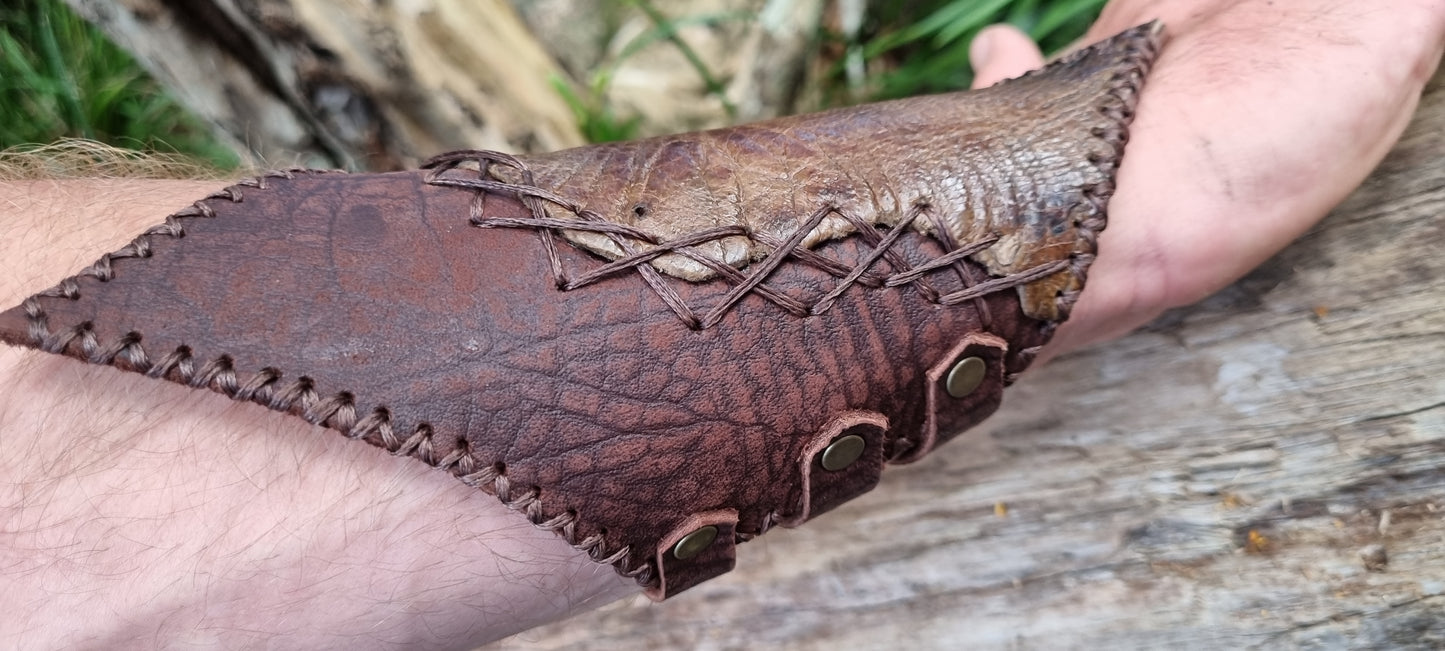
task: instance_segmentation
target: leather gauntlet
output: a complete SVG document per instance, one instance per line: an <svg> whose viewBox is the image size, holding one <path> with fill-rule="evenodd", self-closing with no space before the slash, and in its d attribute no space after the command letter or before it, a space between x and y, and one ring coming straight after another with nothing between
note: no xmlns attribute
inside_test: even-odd
<svg viewBox="0 0 1445 651"><path fill-rule="evenodd" d="M269 173L203 198L77 274L0 315L0 339L226 395L288 413L449 472L664 598L733 568L735 545L778 525L795 526L873 488L887 462L911 462L994 412L1003 393L1068 314L1085 282L1140 85L1157 48L1159 26L1146 24L1023 77L986 90L881 103L706 132L525 157L478 151L443 154L418 171L383 174Z"/></svg>

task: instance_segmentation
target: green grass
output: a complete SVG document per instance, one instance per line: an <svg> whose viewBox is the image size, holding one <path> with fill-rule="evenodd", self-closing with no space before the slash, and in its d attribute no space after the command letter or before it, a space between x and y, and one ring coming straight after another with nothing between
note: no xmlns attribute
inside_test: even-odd
<svg viewBox="0 0 1445 651"><path fill-rule="evenodd" d="M238 166L237 156L213 140L205 127L172 99L131 58L58 0L7 0L0 9L0 150L23 144L46 143L63 138L85 138L124 148L185 154L226 170Z"/></svg>
<svg viewBox="0 0 1445 651"><path fill-rule="evenodd" d="M743 12L722 12L679 17L668 17L649 0L620 0L617 8L632 7L643 13L652 24L652 28L644 31L625 44L619 52L590 73L585 94L579 93L564 79L553 79L552 84L572 110L584 137L592 143L626 140L636 137L641 125L639 116L618 116L605 98L613 76L622 63L647 48L659 45L676 48L700 78L708 92L719 100L728 116L735 117L737 109L725 95L725 85L679 34L679 30L692 25L711 26L734 21L749 21L753 16Z"/></svg>
<svg viewBox="0 0 1445 651"><path fill-rule="evenodd" d="M995 23L1009 23L1028 33L1046 53L1054 53L1082 36L1108 0L916 0L912 1L869 3L864 30L850 38L837 34L821 34L824 55L835 59L816 94L825 107L865 100L887 99L967 88L973 80L968 58L969 43L982 28ZM554 80L554 85L572 109L585 136L593 143L633 138L641 126L635 117L617 115L604 99L612 75L621 63L646 47L674 46L689 62L710 93L720 99L729 116L736 112L724 95L724 85L677 33L682 26L753 19L737 13L668 17L649 0L620 0L619 7L633 7L647 16L654 26L625 45L619 54L591 74L585 94L577 92L562 80ZM867 72L863 80L847 80L844 70L849 58L862 63Z"/></svg>
<svg viewBox="0 0 1445 651"><path fill-rule="evenodd" d="M1082 36L1098 15L1107 0L934 0L918 2L871 2L868 26L856 41L845 45L860 52L872 74L865 84L872 99L884 99L967 88L973 80L967 52L973 37L984 27L997 23L1012 24L1029 34L1047 54L1058 51Z"/></svg>

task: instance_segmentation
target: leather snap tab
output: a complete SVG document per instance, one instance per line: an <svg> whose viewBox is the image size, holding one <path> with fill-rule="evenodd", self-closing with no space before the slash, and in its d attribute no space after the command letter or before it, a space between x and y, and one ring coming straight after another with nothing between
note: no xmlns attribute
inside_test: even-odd
<svg viewBox="0 0 1445 651"><path fill-rule="evenodd" d="M983 382L987 373L987 364L982 358L975 356L969 356L958 361L949 372L945 381L945 387L949 395L957 399L965 398L976 390Z"/></svg>
<svg viewBox="0 0 1445 651"><path fill-rule="evenodd" d="M841 437L834 441L822 452L820 461L823 468L829 471L837 471L845 469L857 461L862 455L866 447L866 442L862 437L855 434L851 434Z"/></svg>
<svg viewBox="0 0 1445 651"><path fill-rule="evenodd" d="M699 528L688 534L676 543L672 549L672 555L679 560L687 560L695 557L714 543L718 535L718 530L716 526L709 525Z"/></svg>
<svg viewBox="0 0 1445 651"><path fill-rule="evenodd" d="M684 591L709 579L731 571L735 564L738 512L732 508L695 513L675 525L668 533L657 540L651 552L657 573L655 583L645 591L650 598L659 601Z"/></svg>
<svg viewBox="0 0 1445 651"><path fill-rule="evenodd" d="M966 335L928 369L923 387L925 404L921 426L916 432L903 433L906 438L894 450L891 462L906 463L918 460L940 443L977 424L994 412L1001 402L1007 364L1008 342L989 333L975 332Z"/></svg>
<svg viewBox="0 0 1445 651"><path fill-rule="evenodd" d="M793 527L872 489L878 483L884 465L888 420L880 412L850 411L838 415L822 427L800 451L797 462L798 482L791 491L785 507L776 512L776 525Z"/></svg>

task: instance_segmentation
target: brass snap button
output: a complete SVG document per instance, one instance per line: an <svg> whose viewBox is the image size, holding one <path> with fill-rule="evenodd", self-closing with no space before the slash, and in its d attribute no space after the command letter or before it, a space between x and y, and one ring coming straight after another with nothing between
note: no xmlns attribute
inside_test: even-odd
<svg viewBox="0 0 1445 651"><path fill-rule="evenodd" d="M830 471L837 471L847 468L859 459L863 453L866 446L865 439L855 434L841 437L830 444L821 454L821 464L824 469Z"/></svg>
<svg viewBox="0 0 1445 651"><path fill-rule="evenodd" d="M947 375L945 383L947 392L954 398L964 398L977 389L982 383L986 374L987 366L984 360L978 357L967 357L957 362Z"/></svg>
<svg viewBox="0 0 1445 651"><path fill-rule="evenodd" d="M716 526L709 525L700 528L684 536L674 547L672 551L674 557L679 560L687 560L696 556L713 544L719 534Z"/></svg>

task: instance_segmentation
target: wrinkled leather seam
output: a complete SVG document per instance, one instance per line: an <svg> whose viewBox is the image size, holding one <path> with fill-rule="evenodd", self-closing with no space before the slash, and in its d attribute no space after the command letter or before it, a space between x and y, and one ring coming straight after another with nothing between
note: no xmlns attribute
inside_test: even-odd
<svg viewBox="0 0 1445 651"><path fill-rule="evenodd" d="M1106 101L1096 109L1113 123L1112 128L1102 128L1090 133L1110 148L1111 155L1089 158L1105 180L1084 189L1084 201L1090 204L1090 216L1075 225L1077 234L1076 248L1069 259L1070 271L1078 281L1077 289L1061 293L1056 299L1058 323L1067 320L1086 283L1089 268L1096 257L1098 235L1107 225L1107 205L1115 190L1115 179L1129 136L1129 130L1144 80L1157 57L1160 42L1156 26L1153 33L1131 41L1121 62L1120 70L1111 77L1110 86L1105 95ZM1072 54L1065 60L1080 58L1087 53L1085 48Z"/></svg>

